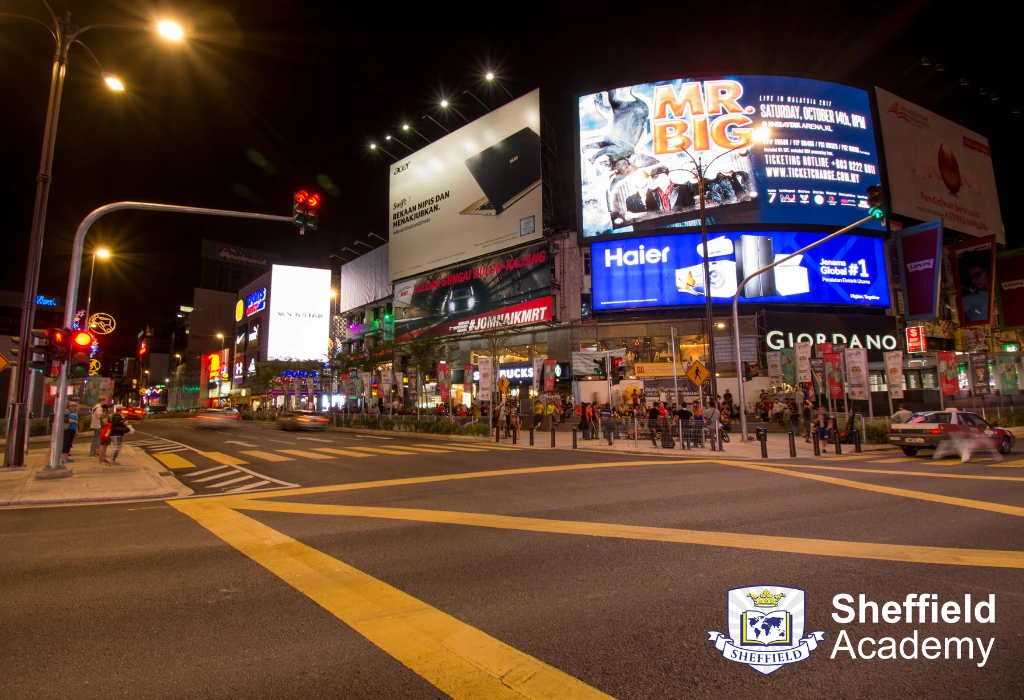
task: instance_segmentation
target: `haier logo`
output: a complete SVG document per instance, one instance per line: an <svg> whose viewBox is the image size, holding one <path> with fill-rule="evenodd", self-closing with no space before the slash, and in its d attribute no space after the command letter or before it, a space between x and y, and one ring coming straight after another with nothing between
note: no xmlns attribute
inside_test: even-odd
<svg viewBox="0 0 1024 700"><path fill-rule="evenodd" d="M616 248L614 253L609 249L605 251L605 267L620 266L626 266L650 264L656 264L668 261L669 245L661 249L655 248L645 249L645 245L640 245L638 249L624 251L622 247Z"/></svg>

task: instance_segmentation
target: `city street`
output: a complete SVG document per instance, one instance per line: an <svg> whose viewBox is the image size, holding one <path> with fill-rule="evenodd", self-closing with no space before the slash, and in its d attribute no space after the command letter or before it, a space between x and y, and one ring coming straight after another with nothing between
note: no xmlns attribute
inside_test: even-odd
<svg viewBox="0 0 1024 700"><path fill-rule="evenodd" d="M463 441L332 432L296 435L249 423L233 431L202 432L179 420L145 421L129 441L144 445L198 495L184 500L0 511L6 546L0 556L2 697L393 698L476 697L874 697L1020 697L1024 691L1018 660L1024 651L1020 517L1024 516L1023 471L1014 460L967 463L904 458L895 452L800 460L640 458ZM707 633L727 630L726 591L743 586L789 587L806 590L806 635L821 630L825 638L807 659L766 676L722 657ZM841 593L902 604L909 594L936 594L938 602L995 599L995 623L837 623L832 598ZM856 651L863 638L971 637L973 658L929 659L866 660L833 648L844 630Z"/></svg>

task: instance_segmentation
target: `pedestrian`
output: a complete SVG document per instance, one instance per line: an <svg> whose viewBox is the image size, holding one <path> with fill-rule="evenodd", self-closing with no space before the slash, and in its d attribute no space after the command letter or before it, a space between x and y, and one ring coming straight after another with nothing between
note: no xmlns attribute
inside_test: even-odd
<svg viewBox="0 0 1024 700"><path fill-rule="evenodd" d="M94 457L98 456L100 440L100 432L103 423L104 409L105 408L102 402L98 402L90 409L90 428L93 432L93 436L90 448L89 456Z"/></svg>
<svg viewBox="0 0 1024 700"><path fill-rule="evenodd" d="M686 403L682 403L679 408L675 411L675 415L679 422L680 428L680 441L685 440L687 447L689 447L692 427L691 425L693 414L688 408Z"/></svg>
<svg viewBox="0 0 1024 700"><path fill-rule="evenodd" d="M656 449L658 447L659 427L659 422L661 419L661 412L659 409L659 402L655 401L652 405L647 414L648 422L648 426L653 445Z"/></svg>
<svg viewBox="0 0 1024 700"><path fill-rule="evenodd" d="M74 403L70 403L64 417L65 428L64 426L61 464L66 464L74 461L70 459L70 453L74 439L77 433L79 420L77 410L78 406Z"/></svg>
<svg viewBox="0 0 1024 700"><path fill-rule="evenodd" d="M107 459L107 452L111 442L110 432L112 427L108 416L104 414L101 419L101 427L98 432L100 436L98 454L98 459L100 464L107 464L111 463Z"/></svg>
<svg viewBox="0 0 1024 700"><path fill-rule="evenodd" d="M117 459L122 448L122 440L124 435L134 432L134 429L129 425L120 412L116 412L111 419L110 437L112 450L113 450L110 461L111 465L118 465Z"/></svg>
<svg viewBox="0 0 1024 700"><path fill-rule="evenodd" d="M899 410L892 414L891 423L895 424L900 423L905 423L913 416L912 412L908 410L904 404L899 404Z"/></svg>
<svg viewBox="0 0 1024 700"><path fill-rule="evenodd" d="M704 441L704 428L705 424L704 415L704 411L701 406L699 400L694 400L693 405L693 445L703 447Z"/></svg>
<svg viewBox="0 0 1024 700"><path fill-rule="evenodd" d="M582 420L583 440L589 440L590 436L592 419L592 411L589 403L584 402L582 405L582 414L581 416Z"/></svg>
<svg viewBox="0 0 1024 700"><path fill-rule="evenodd" d="M812 442L811 435L813 414L816 412L815 400L813 396L808 395L803 402L802 415L805 441L808 443Z"/></svg>
<svg viewBox="0 0 1024 700"><path fill-rule="evenodd" d="M709 433L714 436L717 442L718 436L718 429L720 422L720 413L717 407L716 402L709 400L706 408L703 413L703 418L707 426Z"/></svg>

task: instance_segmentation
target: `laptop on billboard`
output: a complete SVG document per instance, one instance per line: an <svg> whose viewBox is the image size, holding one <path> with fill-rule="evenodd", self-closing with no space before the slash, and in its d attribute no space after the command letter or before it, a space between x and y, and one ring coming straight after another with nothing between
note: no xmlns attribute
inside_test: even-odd
<svg viewBox="0 0 1024 700"><path fill-rule="evenodd" d="M485 196L459 213L463 214L498 215L540 184L540 138L531 128L525 128L466 160L466 165L479 185Z"/></svg>

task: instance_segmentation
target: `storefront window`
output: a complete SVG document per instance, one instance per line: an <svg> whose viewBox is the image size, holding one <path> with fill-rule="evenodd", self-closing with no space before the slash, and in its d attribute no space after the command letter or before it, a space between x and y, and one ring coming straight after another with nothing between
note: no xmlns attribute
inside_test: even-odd
<svg viewBox="0 0 1024 700"><path fill-rule="evenodd" d="M909 370L905 372L905 381L907 389L912 390L921 389L921 370Z"/></svg>
<svg viewBox="0 0 1024 700"><path fill-rule="evenodd" d="M924 389L939 389L939 384L937 369L926 369L921 371L922 387Z"/></svg>
<svg viewBox="0 0 1024 700"><path fill-rule="evenodd" d="M887 391L887 386L884 381L885 377L885 372L869 372L869 388L871 392L883 392Z"/></svg>
<svg viewBox="0 0 1024 700"><path fill-rule="evenodd" d="M532 343L523 345L511 345L501 350L498 359L500 365L529 362L531 358L531 352L533 357L548 357L548 343ZM481 357L487 358L491 356L489 349L481 347L471 350L471 363L476 364Z"/></svg>

